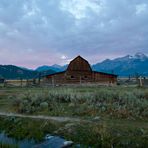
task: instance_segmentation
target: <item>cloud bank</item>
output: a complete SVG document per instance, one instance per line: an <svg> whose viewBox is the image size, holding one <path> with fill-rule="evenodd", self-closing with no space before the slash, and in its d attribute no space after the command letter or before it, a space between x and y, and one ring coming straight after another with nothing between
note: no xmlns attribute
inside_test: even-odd
<svg viewBox="0 0 148 148"><path fill-rule="evenodd" d="M55 63L60 64L65 64L72 58L78 55L82 55L92 63L100 61L106 58L113 58L117 56L121 56L127 54L133 54L136 52L143 52L148 54L148 0L82 0L12 0L0 0L0 64L13 64L33 68L40 65L50 65Z"/></svg>

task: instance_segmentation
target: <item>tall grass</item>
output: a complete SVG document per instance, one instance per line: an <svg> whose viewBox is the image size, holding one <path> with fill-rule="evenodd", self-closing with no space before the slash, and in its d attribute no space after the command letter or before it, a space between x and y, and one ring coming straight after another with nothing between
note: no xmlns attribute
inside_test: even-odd
<svg viewBox="0 0 148 148"><path fill-rule="evenodd" d="M19 148L17 145L13 144L9 144L1 143L0 141L0 148Z"/></svg>
<svg viewBox="0 0 148 148"><path fill-rule="evenodd" d="M64 88L60 87L62 88L57 88L49 90L43 90L39 92L35 92L29 91L26 93L20 95L13 98L13 104L17 112L22 113L27 113L44 112L55 115L75 115L80 116L87 115L96 116L102 114L112 116L128 118L129 117L137 117L139 118L148 117L148 90L146 89L132 88L125 88L119 87L111 88L107 87L101 88Z"/></svg>

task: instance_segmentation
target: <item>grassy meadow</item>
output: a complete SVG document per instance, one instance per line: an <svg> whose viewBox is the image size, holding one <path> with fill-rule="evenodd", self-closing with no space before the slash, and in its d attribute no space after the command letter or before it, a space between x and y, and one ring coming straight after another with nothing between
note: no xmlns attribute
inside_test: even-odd
<svg viewBox="0 0 148 148"><path fill-rule="evenodd" d="M11 136L24 138L25 137L31 138L33 137L38 140L41 140L46 133L56 134L64 137L77 143L81 143L86 146L99 147L142 147L148 145L148 125L147 127L148 119L148 88L129 87L119 86L112 87L94 86L79 86L67 87L61 86L63 87L12 87L8 88L2 87L0 89L0 112L11 112L15 113L37 115L56 116L75 117L81 119L80 123L71 121L64 123L58 123L47 121L43 121L35 119L20 119L16 118L12 119L1 117L0 128L1 131L5 129Z"/></svg>
<svg viewBox="0 0 148 148"><path fill-rule="evenodd" d="M57 116L70 116L91 117L100 116L120 118L135 118L146 119L148 116L148 88L144 88L122 87L99 87L94 86L90 87L59 87L39 88L41 87L35 88L2 88L0 91L0 111L6 111L19 113L30 114L41 114Z"/></svg>

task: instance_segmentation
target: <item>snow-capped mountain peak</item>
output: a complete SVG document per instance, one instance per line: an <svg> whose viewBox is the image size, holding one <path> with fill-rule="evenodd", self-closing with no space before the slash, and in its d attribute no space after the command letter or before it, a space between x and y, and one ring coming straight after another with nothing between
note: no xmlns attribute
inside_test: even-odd
<svg viewBox="0 0 148 148"><path fill-rule="evenodd" d="M140 52L138 52L134 55L127 55L123 57L119 58L117 58L118 60L123 61L134 60L138 60L136 59L143 61L146 59L148 59L148 57L144 54Z"/></svg>
<svg viewBox="0 0 148 148"><path fill-rule="evenodd" d="M106 72L111 73L113 70L114 72L114 73L120 76L124 76L135 75L135 73L138 73L139 75L148 76L148 56L144 55L146 54L141 53L137 53L134 55L127 55L123 57L116 58L112 60L108 61L110 60L105 60L100 63L98 63L94 65L92 65L93 70L98 71ZM106 62L107 61L109 62Z"/></svg>
<svg viewBox="0 0 148 148"><path fill-rule="evenodd" d="M137 53L132 57L136 59L145 60L147 58L148 58L146 55L140 52Z"/></svg>

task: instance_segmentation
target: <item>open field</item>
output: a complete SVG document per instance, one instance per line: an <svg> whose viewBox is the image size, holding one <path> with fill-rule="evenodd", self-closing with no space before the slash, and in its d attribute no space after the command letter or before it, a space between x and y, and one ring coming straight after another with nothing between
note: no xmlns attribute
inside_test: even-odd
<svg viewBox="0 0 148 148"><path fill-rule="evenodd" d="M148 88L123 87L100 87L93 86L91 87L42 87L28 87L18 88L20 87L12 88L1 88L0 93L0 111L14 112L18 113L33 114L40 114L58 116L78 116L87 117L104 116L120 118L142 118L144 119L148 117Z"/></svg>
<svg viewBox="0 0 148 148"><path fill-rule="evenodd" d="M26 116L25 118L21 118L15 117L13 119L2 116L0 124L0 130L4 130L12 136L17 138L19 137L23 138L26 137L30 138L33 137L38 140L41 140L46 133L56 134L64 137L77 143L83 144L87 147L88 146L99 147L97 146L105 147L109 147L113 146L120 147L142 147L148 145L148 125L147 127L148 119L148 88L128 87L120 86L112 87L90 86L84 87L78 86L68 87L61 87L13 87L9 88L1 87L0 92L0 112L6 113L10 112ZM32 117L27 118L28 115L35 116L40 115L48 117L55 117L60 120L64 117L68 117L69 120L62 122L53 121L49 119L38 118L34 118L30 119Z"/></svg>

